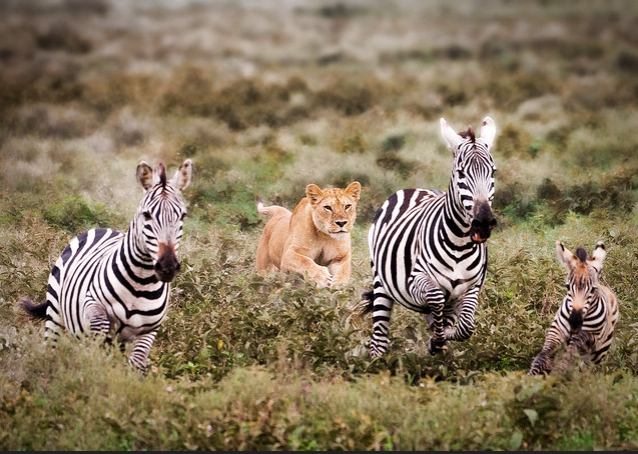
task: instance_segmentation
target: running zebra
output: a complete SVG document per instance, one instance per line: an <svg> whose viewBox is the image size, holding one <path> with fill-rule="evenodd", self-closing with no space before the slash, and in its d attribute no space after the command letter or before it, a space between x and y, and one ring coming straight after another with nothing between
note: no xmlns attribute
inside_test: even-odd
<svg viewBox="0 0 638 454"><path fill-rule="evenodd" d="M443 349L447 340L463 341L474 333L474 316L480 291L485 280L487 267L487 240L496 224L490 205L494 195L494 180L495 164L490 152L496 133L495 122L486 116L482 123L481 137L477 139L471 126L465 131L456 134L442 117L440 121L442 135L454 155L454 166L447 194L436 190L414 189L400 190L390 197L376 214L368 236L373 274L373 290L363 294L367 306L362 312L372 312L373 326L370 355L375 357L385 353L389 345L388 334L391 311L395 301L412 310L426 314L426 318L433 333L428 346L430 353L434 354Z"/></svg>
<svg viewBox="0 0 638 454"><path fill-rule="evenodd" d="M145 374L147 359L158 329L165 317L169 301L170 283L181 267L177 255L186 209L180 193L191 182L192 162L188 158L178 169L171 180L167 180L165 168L161 162L154 170L143 160L137 167L136 176L145 193L126 234L104 228L93 229L79 235L68 244L54 265L48 279L46 302L38 305L22 297L21 306L34 317L45 319L45 341L51 340L55 346L61 329L77 334L87 332L105 335L106 341L133 342L128 362Z"/></svg>
<svg viewBox="0 0 638 454"><path fill-rule="evenodd" d="M616 296L609 288L599 283L606 251L603 243L599 241L590 257L584 248L577 248L575 256L557 240L556 247L559 261L569 270L566 284L568 293L563 300L548 331L541 351L534 359L528 374L535 375L552 372L554 359L560 347L567 344L566 354L558 369L566 367L573 356L578 353L582 354L584 362L599 363L606 355L611 343L615 325L618 319L619 311Z"/></svg>

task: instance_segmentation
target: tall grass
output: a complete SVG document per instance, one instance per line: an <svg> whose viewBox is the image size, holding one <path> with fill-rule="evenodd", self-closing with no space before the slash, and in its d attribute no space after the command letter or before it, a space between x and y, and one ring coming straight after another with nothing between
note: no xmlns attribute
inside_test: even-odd
<svg viewBox="0 0 638 454"><path fill-rule="evenodd" d="M635 2L481 2L378 2L200 3L29 0L3 2L0 6L0 266L0 445L5 450L626 450L638 449L638 349L638 185L635 130L638 86L633 76L638 56ZM496 120L498 133L493 152L498 170L493 207L499 223L490 241L488 274L476 314L476 335L432 357L426 350L430 334L423 316L395 306L388 354L372 360L367 353L373 322L356 316L356 305L372 284L366 233L376 211L391 193L407 186L447 190L453 160L437 129L441 115L458 131L490 114ZM81 231L98 226L126 230L141 194L133 176L138 161L164 161L170 170L186 158L194 159L193 183L184 193L188 209L181 249L182 271L174 281L168 315L151 350L148 375L141 376L126 366L126 351L65 335L53 353L42 344L43 328L17 307L19 296L44 301L48 272L68 241ZM308 184L343 187L357 179L363 186L353 238L352 280L344 287L318 290L301 276L255 272L254 259L264 219L255 209L254 196L293 209ZM580 369L574 365L562 376L526 377L564 293L564 273L555 256L555 240L590 250L601 239L608 250L602 278L619 296L620 317L609 354L602 366Z"/></svg>

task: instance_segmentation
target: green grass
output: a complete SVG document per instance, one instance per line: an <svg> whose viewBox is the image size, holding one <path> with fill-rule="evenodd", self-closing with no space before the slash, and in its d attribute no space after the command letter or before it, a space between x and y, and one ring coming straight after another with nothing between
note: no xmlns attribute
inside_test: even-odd
<svg viewBox="0 0 638 454"><path fill-rule="evenodd" d="M0 22L0 270L0 449L18 450L636 450L638 433L638 186L635 127L638 111L636 6L632 1L588 2L475 2L319 2L293 6L194 3L178 8L163 4L28 0L1 4ZM430 334L423 316L398 306L393 310L388 354L372 360L367 353L372 327L371 317L357 318L352 310L372 284L366 234L377 209L392 192L408 186L446 190L453 160L439 133L439 116L459 130L478 125L486 114L496 119L497 135L493 153L498 169L493 207L499 223L490 240L488 274L476 314L476 334L433 357L426 351ZM174 281L169 312L151 351L148 374L142 377L126 365L126 353L89 339L63 336L56 352L42 346L43 325L32 321L16 304L21 296L44 301L48 273L70 238L93 226L126 230L143 193L135 181L136 163L164 161L170 174L186 157L194 161L193 182L183 193L189 207L181 247L182 271ZM363 186L354 233L352 280L342 288L318 290L299 276L254 271L257 242L266 219L256 211L254 196L293 209L308 184L344 187L357 179ZM608 250L602 278L619 296L620 316L609 355L598 368L568 368L564 376L526 377L564 293L564 270L556 260L555 241L590 250L601 239Z"/></svg>

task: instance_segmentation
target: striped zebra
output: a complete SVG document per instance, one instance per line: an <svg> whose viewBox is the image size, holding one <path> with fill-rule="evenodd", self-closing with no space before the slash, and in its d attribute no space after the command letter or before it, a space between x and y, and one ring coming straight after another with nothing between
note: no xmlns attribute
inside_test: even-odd
<svg viewBox="0 0 638 454"><path fill-rule="evenodd" d="M603 243L599 241L590 257L584 248L577 248L575 256L558 240L556 246L559 261L569 270L566 283L567 294L563 300L548 331L542 349L533 361L528 375L536 375L566 368L573 356L581 353L583 361L598 364L606 355L611 343L615 326L619 316L619 310L616 297L610 289L599 282L606 251ZM563 359L554 369L554 359L560 347L568 345Z"/></svg>
<svg viewBox="0 0 638 454"><path fill-rule="evenodd" d="M442 350L448 340L464 341L474 333L474 317L479 293L485 280L487 267L487 240L496 224L490 205L494 195L494 178L495 164L490 152L496 133L495 123L492 118L486 116L482 123L481 137L477 139L471 126L465 131L456 133L442 117L440 121L442 135L454 155L454 166L447 193L435 190L413 189L399 190L387 200L376 214L368 236L373 274L373 290L363 294L366 306L362 313L372 312L373 330L369 353L373 357L382 355L389 346L388 334L391 311L395 301L412 310L426 314L426 319L433 333L427 346L432 355Z"/></svg>
<svg viewBox="0 0 638 454"><path fill-rule="evenodd" d="M171 281L181 268L177 256L186 208L180 193L191 182L192 162L187 158L171 178L167 180L165 168L161 162L154 170L143 160L137 167L136 176L145 193L127 232L123 233L107 228L92 229L71 240L55 263L49 276L45 303L35 304L24 298L20 299L22 307L34 317L45 319L45 339L54 345L62 328L74 334L89 332L105 335L107 342L114 338L123 345L126 341L133 344L128 362L145 374L147 359L158 329L167 312Z"/></svg>

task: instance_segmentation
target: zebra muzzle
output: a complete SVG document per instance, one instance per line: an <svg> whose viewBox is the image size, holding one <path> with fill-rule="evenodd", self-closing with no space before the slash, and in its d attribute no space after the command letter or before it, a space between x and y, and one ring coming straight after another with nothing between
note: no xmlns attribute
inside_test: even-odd
<svg viewBox="0 0 638 454"><path fill-rule="evenodd" d="M154 266L155 273L158 278L159 279L164 282L171 282L175 276L180 270L181 266L176 256L174 247L160 243L159 251L160 253L157 261Z"/></svg>
<svg viewBox="0 0 638 454"><path fill-rule="evenodd" d="M474 210L474 218L471 223L469 234L473 241L480 243L485 242L490 236L497 223L490 206L486 201L482 203L476 203Z"/></svg>
<svg viewBox="0 0 638 454"><path fill-rule="evenodd" d="M573 309L569 317L569 321L570 327L573 333L579 333L582 327L584 318L583 309Z"/></svg>

